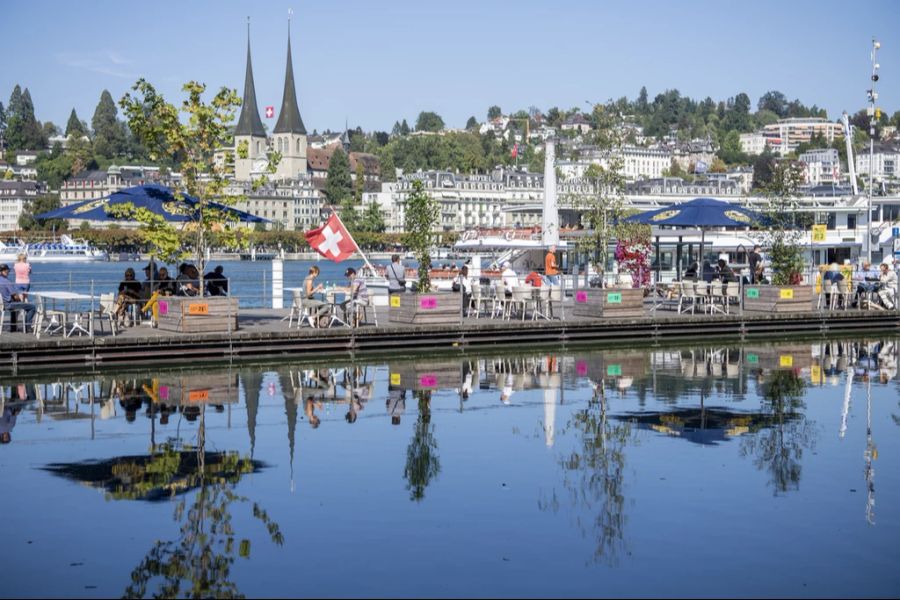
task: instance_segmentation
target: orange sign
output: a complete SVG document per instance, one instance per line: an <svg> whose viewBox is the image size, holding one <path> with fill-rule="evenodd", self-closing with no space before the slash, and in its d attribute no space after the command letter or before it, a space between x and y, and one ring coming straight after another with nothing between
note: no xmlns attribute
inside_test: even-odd
<svg viewBox="0 0 900 600"><path fill-rule="evenodd" d="M188 315L209 315L209 308L208 303L192 303L188 305Z"/></svg>
<svg viewBox="0 0 900 600"><path fill-rule="evenodd" d="M204 402L209 400L209 390L197 390L193 391L189 391L188 396L188 400L191 402Z"/></svg>

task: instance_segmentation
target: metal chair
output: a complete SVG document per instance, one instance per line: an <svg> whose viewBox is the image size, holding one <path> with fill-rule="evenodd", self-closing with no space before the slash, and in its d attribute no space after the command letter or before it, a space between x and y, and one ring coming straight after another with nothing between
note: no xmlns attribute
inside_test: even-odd
<svg viewBox="0 0 900 600"><path fill-rule="evenodd" d="M725 313L724 304L725 299L723 292L723 285L721 281L717 280L713 280L709 286L708 299L709 313L717 312Z"/></svg>
<svg viewBox="0 0 900 600"><path fill-rule="evenodd" d="M102 330L103 320L105 316L110 324L111 335L115 337L117 333L115 309L115 294L111 293L100 295L98 312L98 316L101 329Z"/></svg>
<svg viewBox="0 0 900 600"><path fill-rule="evenodd" d="M726 314L730 314L730 306L733 300L736 307L740 307L741 295L741 287L739 282L732 282L726 282L724 303L725 305L725 310Z"/></svg>
<svg viewBox="0 0 900 600"><path fill-rule="evenodd" d="M697 298L696 293L695 282L687 280L687 281L680 282L680 292L678 308L678 313L681 314L687 311L686 303L689 301L691 314L695 313L696 304Z"/></svg>

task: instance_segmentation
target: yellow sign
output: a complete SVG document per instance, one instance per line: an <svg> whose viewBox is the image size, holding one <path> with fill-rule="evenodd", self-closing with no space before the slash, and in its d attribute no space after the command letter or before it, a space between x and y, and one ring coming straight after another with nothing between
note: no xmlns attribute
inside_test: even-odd
<svg viewBox="0 0 900 600"><path fill-rule="evenodd" d="M792 289L781 289L780 292L780 299L793 299L794 297L794 290Z"/></svg>
<svg viewBox="0 0 900 600"><path fill-rule="evenodd" d="M390 306L396 308L401 306L401 297L398 295L392 295L390 298Z"/></svg>
<svg viewBox="0 0 900 600"><path fill-rule="evenodd" d="M390 384L392 385L399 386L401 383L401 375L398 373L391 373L390 376Z"/></svg>
<svg viewBox="0 0 900 600"><path fill-rule="evenodd" d="M821 369L819 365L812 365L811 370L810 379L813 384L822 384L822 376Z"/></svg>
<svg viewBox="0 0 900 600"><path fill-rule="evenodd" d="M207 303L192 303L188 305L188 315L209 315L209 307Z"/></svg>
<svg viewBox="0 0 900 600"><path fill-rule="evenodd" d="M818 225L812 225L812 242L826 242L826 230L827 228L825 224Z"/></svg>
<svg viewBox="0 0 900 600"><path fill-rule="evenodd" d="M792 355L781 355L779 358L779 365L782 367L793 367L793 359Z"/></svg>

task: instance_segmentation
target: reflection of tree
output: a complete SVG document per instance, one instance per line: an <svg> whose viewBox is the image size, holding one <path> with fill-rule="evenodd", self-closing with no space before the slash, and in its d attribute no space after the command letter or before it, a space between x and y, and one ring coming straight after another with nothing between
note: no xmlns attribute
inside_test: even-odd
<svg viewBox="0 0 900 600"><path fill-rule="evenodd" d="M802 400L806 384L794 370L774 370L762 386L763 408L773 415L772 427L758 431L742 439L741 453L745 456L751 455L755 456L754 463L760 471L765 469L769 471L775 495L799 488L802 469L801 461L804 449L813 447L814 441L813 423L808 421L801 411L805 406Z"/></svg>
<svg viewBox="0 0 900 600"><path fill-rule="evenodd" d="M425 489L429 484L440 472L440 462L437 453L437 442L434 436L434 428L430 422L431 416L430 407L431 391L418 391L414 393L418 401L418 415L413 437L407 449L407 459L404 474L407 484L406 488L410 491L410 499L418 502L424 498Z"/></svg>
<svg viewBox="0 0 900 600"><path fill-rule="evenodd" d="M568 490L572 503L576 509L583 509L594 516L589 522L576 519L584 534L597 538L594 560L604 560L613 565L619 552L624 550L624 529L626 521L623 479L625 463L625 448L631 436L632 426L626 422L611 422L607 417L607 404L602 383L595 387L594 397L586 408L573 414L566 428L573 427L580 433L580 445L560 461L564 474L563 484ZM555 498L549 503L542 503L542 508L551 508L557 503Z"/></svg>
<svg viewBox="0 0 900 600"><path fill-rule="evenodd" d="M146 597L148 585L159 580L153 596L163 598L183 596L193 598L222 597L226 598L243 597L235 582L229 580L231 567L235 559L235 544L237 537L232 524L231 505L236 502L243 503L249 500L233 492L239 477L221 477L207 471L205 460L205 410L202 414L198 434L196 481L199 489L191 502L185 496L176 504L174 519L182 522L180 539L173 541L158 541L131 574L131 583L123 593L126 598ZM279 546L283 543L283 537L278 526L258 504L253 503L252 516L264 524L272 541ZM238 554L247 559L250 554L250 539L241 539L238 543ZM239 459L246 468L253 469L249 459Z"/></svg>

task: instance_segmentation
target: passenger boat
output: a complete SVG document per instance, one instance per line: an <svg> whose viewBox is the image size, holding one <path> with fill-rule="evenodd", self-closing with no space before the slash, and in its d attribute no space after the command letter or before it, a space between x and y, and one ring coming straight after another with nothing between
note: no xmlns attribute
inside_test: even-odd
<svg viewBox="0 0 900 600"><path fill-rule="evenodd" d="M82 240L75 240L66 235L61 235L59 241L47 241L26 243L17 241L13 243L6 243L0 242L0 262L15 262L20 254L25 254L30 262L84 262L109 261L109 256L106 252L97 248Z"/></svg>

